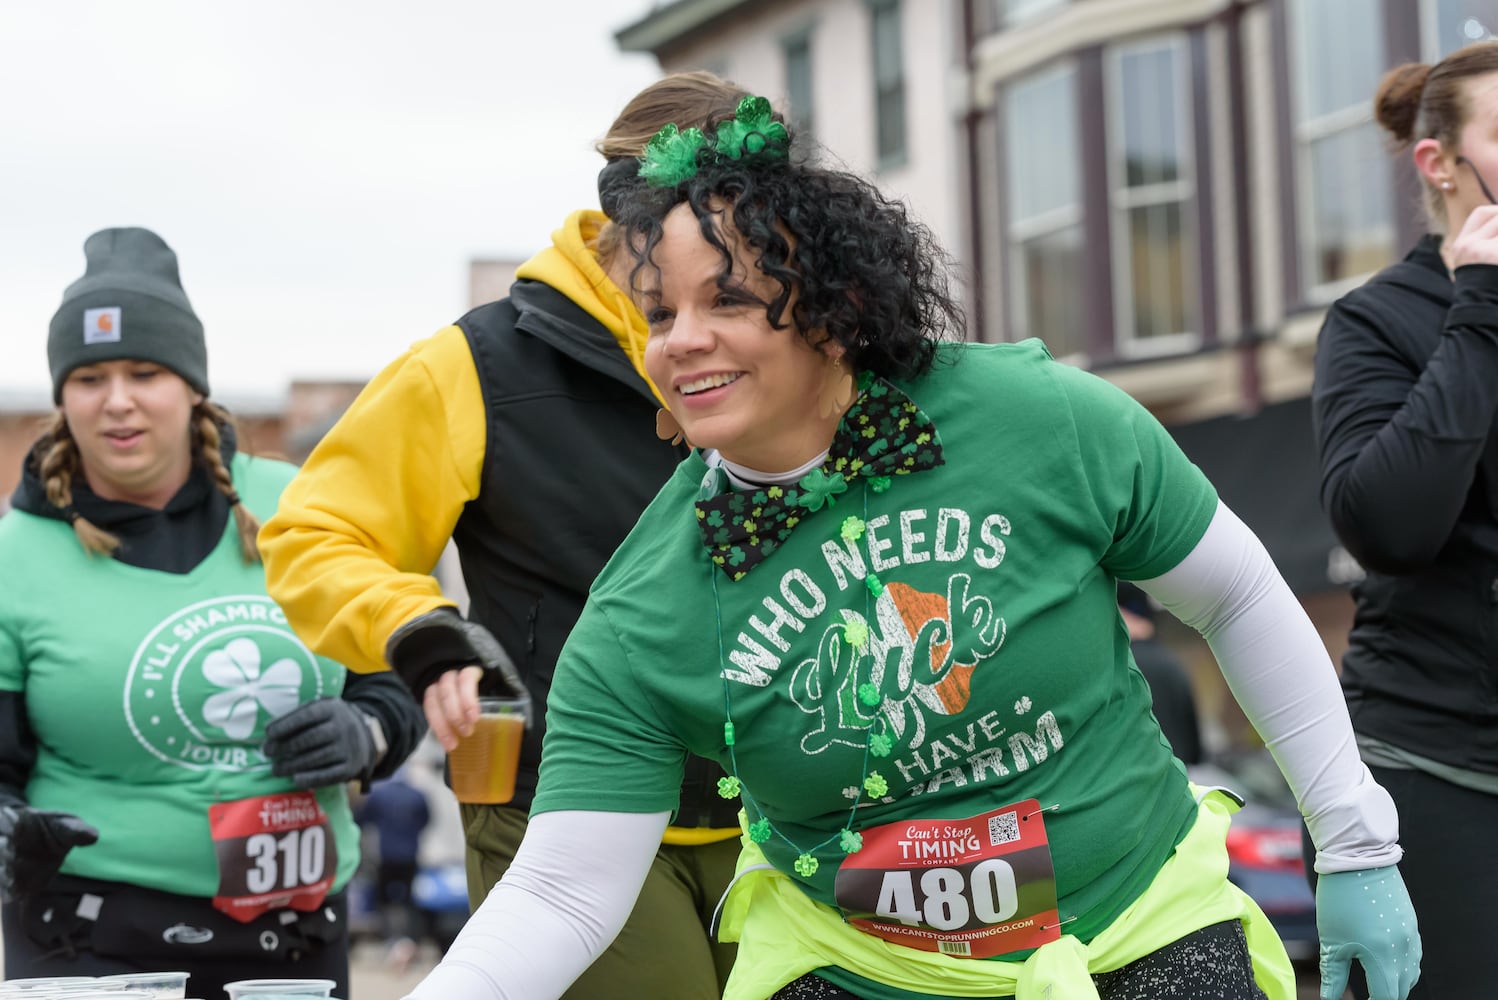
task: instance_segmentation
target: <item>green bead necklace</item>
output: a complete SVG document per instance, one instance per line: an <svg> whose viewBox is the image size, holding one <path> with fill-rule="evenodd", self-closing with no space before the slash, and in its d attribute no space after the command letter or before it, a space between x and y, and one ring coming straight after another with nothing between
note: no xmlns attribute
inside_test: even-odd
<svg viewBox="0 0 1498 1000"><path fill-rule="evenodd" d="M856 812L865 795L876 800L888 793L888 782L880 773L870 770L871 758L886 758L893 752L894 740L883 712L877 713L866 731L861 779L845 826L836 833L807 848L800 845L781 831L766 815L738 775L735 725L733 720L731 687L727 678L727 661L717 579L720 570L709 562L719 639L720 671L724 694L724 741L728 751L732 774L718 780L718 794L727 800L738 796L759 818L747 826L750 839L759 845L776 836L798 853L793 870L806 879L815 874L820 865L815 852L835 843L844 854L854 854L862 848L862 835L853 829ZM882 594L884 586L871 568L865 579L865 606L863 620L843 624L843 640L858 654L868 653L872 601ZM837 503L834 494L847 489L841 474L829 475L817 468L802 479L799 484L813 503L805 505L813 510ZM867 527L869 489L879 494L890 488L890 476L866 478L862 495L864 516L846 516L839 526L839 536L852 543L862 537ZM869 709L877 708L882 700L878 687L870 680L856 686L858 702Z"/></svg>

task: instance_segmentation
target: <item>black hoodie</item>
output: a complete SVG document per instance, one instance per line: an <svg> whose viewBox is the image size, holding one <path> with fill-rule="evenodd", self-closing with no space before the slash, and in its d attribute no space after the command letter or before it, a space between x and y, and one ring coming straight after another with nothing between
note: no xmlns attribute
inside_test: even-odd
<svg viewBox="0 0 1498 1000"><path fill-rule="evenodd" d="M1458 267L1453 282L1439 253L1440 239L1428 236L1404 259L1335 303L1325 320L1317 346L1313 412L1322 465L1322 501L1342 542L1368 572L1353 589L1357 612L1343 664L1343 682L1356 731L1444 764L1498 774L1498 264Z"/></svg>

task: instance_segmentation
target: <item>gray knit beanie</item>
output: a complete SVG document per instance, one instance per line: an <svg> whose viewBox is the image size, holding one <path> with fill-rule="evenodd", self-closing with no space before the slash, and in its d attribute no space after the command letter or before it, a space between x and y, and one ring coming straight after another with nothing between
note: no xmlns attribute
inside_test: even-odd
<svg viewBox="0 0 1498 1000"><path fill-rule="evenodd" d="M170 369L205 397L209 393L204 330L181 285L176 255L160 237L145 228L105 228L85 241L86 274L67 288L61 305L50 322L48 357L56 403L60 401L61 388L70 371L84 365L119 359L151 361Z"/></svg>

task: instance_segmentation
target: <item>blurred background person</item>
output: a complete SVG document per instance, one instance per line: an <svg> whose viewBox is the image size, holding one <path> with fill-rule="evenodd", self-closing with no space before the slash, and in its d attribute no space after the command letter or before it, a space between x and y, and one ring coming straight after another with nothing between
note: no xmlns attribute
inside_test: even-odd
<svg viewBox="0 0 1498 1000"><path fill-rule="evenodd" d="M422 700L433 734L449 752L477 720L477 693L513 693L522 683L534 700L534 723L525 735L514 798L506 804L462 803L470 903L479 905L516 856L536 783L553 667L595 577L687 450L655 432L659 395L642 370L647 325L624 291L633 262L610 221L619 189L631 187L645 143L667 122L691 124L729 115L744 92L707 72L667 75L629 101L596 147L607 161L597 182L603 211L576 211L554 234L553 243L522 266L507 298L479 307L397 359L373 380L314 450L261 535L271 590L309 646L365 672L394 668ZM676 1000L716 999L731 967L734 948L712 941L707 927L739 857L737 806L718 795L719 766L695 756L689 761L676 812L630 920L610 947L567 993L577 1000L643 997ZM456 543L471 601L466 619L431 574L449 538Z"/></svg>
<svg viewBox="0 0 1498 1000"><path fill-rule="evenodd" d="M358 677L305 649L265 591L255 534L294 470L288 464L238 453L230 415L210 401L204 331L181 286L175 253L145 228L98 231L85 242L86 274L67 288L47 338L57 416L27 456L12 510L0 525L0 678L0 867L6 975L10 978L174 970L190 972L189 994L212 998L228 980L274 976L328 978L347 996L346 884L358 864L358 839L345 784L391 773L423 734L421 712L402 684L387 676Z"/></svg>
<svg viewBox="0 0 1498 1000"><path fill-rule="evenodd" d="M356 807L355 817L360 826L374 830L377 845L374 893L387 950L387 961L403 970L415 957L418 944L424 933L423 920L413 898L413 885L419 869L419 849L422 835L430 822L431 814L425 794L408 780L407 764L393 775L374 783Z"/></svg>
<svg viewBox="0 0 1498 1000"><path fill-rule="evenodd" d="M1198 712L1188 671L1182 660L1156 637L1155 611L1147 594L1133 583L1119 583L1119 611L1129 634L1132 657L1150 686L1153 711L1162 731L1177 757L1186 765L1200 764L1204 758Z"/></svg>
<svg viewBox="0 0 1498 1000"><path fill-rule="evenodd" d="M1322 499L1340 539L1368 573L1353 589L1357 609L1341 678L1362 757L1399 806L1403 871L1427 947L1422 977L1410 997L1473 998L1493 995L1498 957L1487 941L1488 918L1498 891L1498 867L1490 857L1491 832L1498 824L1498 697L1494 673L1498 644L1493 615L1498 598L1498 211L1492 189L1498 178L1498 41L1485 41L1459 49L1435 65L1405 64L1385 75L1373 100L1377 119L1400 149L1410 148L1424 191L1431 231L1404 258L1334 304L1322 328L1316 356L1313 410L1322 468Z"/></svg>

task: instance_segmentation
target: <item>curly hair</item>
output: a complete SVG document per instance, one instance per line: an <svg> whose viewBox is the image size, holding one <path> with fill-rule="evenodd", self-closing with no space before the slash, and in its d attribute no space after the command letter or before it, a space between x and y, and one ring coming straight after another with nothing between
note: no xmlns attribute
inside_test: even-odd
<svg viewBox="0 0 1498 1000"><path fill-rule="evenodd" d="M651 256L662 239L665 216L678 205L687 204L698 220L703 239L723 258L719 284L727 287L734 265L734 244L748 246L757 268L780 287L766 306L766 318L776 330L791 326L810 343L820 343L824 334L843 346L851 366L887 378L909 378L925 372L933 362L937 340L963 337L964 316L951 288L950 259L926 226L913 218L905 205L854 174L784 159L747 156L740 160L720 159L704 152L695 176L675 186L640 190L617 221L637 262L630 281L638 293L642 270L657 268Z"/></svg>

